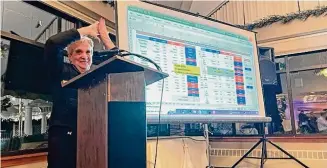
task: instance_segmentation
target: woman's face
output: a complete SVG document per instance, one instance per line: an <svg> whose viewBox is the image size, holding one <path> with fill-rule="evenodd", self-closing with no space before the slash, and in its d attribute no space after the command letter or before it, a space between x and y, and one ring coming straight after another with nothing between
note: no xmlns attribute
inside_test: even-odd
<svg viewBox="0 0 327 168"><path fill-rule="evenodd" d="M76 46L72 52L69 56L69 59L72 64L82 73L83 73L90 69L90 68L92 64L92 48L88 42L82 42L78 44L76 44Z"/></svg>

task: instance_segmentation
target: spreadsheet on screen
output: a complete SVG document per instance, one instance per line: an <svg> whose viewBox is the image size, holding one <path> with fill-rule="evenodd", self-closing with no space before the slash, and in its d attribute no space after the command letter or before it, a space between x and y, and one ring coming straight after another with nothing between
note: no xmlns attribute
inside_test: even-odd
<svg viewBox="0 0 327 168"><path fill-rule="evenodd" d="M258 101L257 85L254 68L254 52L253 45L248 38L217 28L188 21L178 18L143 9L133 6L129 6L127 10L129 49L132 52L140 54L149 58L156 62L169 77L165 80L162 107L162 114L215 114L238 115L242 114L253 115L258 115L259 106ZM157 113L159 107L162 82L160 81L146 87L146 101L147 113ZM152 67L150 63L132 56L129 58L139 63Z"/></svg>

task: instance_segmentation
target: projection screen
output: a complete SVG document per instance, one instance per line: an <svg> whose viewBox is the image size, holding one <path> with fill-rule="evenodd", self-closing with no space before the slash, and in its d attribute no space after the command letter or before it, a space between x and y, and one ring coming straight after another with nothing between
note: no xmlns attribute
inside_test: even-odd
<svg viewBox="0 0 327 168"><path fill-rule="evenodd" d="M256 38L255 33L241 29L225 24L212 21L143 2L135 1L118 1L116 4L116 18L118 42L119 48L148 57L156 62L169 77L165 79L161 115L161 123L182 122L254 122L271 121L265 115L261 83L259 70ZM162 83L161 81L149 85L146 89L146 106L148 123L156 123L158 120L158 116ZM147 66L154 68L150 63L131 56L129 59Z"/></svg>

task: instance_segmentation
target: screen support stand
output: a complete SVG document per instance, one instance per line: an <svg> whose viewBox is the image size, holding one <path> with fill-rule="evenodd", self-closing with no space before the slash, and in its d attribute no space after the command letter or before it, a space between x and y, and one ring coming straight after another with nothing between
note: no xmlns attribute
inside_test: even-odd
<svg viewBox="0 0 327 168"><path fill-rule="evenodd" d="M234 168L240 163L240 162L246 158L259 159L261 160L260 167L261 168L265 167L264 166L265 161L269 159L291 159L295 161L301 165L305 168L310 168L300 161L283 149L274 143L267 139L264 129L265 127L265 123L263 123L262 126L262 138L243 156L231 167ZM267 142L272 145L276 148L281 151L288 156L290 156L287 158L278 158L272 157L274 158L268 158L267 155ZM248 155L260 145L262 143L261 153L261 157L249 157Z"/></svg>
<svg viewBox="0 0 327 168"><path fill-rule="evenodd" d="M211 168L212 166L211 167L210 156L210 149L211 149L209 141L209 134L213 134L209 131L208 126L208 124L207 123L203 125L204 129L204 136L206 140L206 153L208 161L208 166L205 168Z"/></svg>

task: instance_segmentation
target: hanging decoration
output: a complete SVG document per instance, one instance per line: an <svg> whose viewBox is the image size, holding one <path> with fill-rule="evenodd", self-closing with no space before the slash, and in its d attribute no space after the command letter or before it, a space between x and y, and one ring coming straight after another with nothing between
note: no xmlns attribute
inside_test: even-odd
<svg viewBox="0 0 327 168"><path fill-rule="evenodd" d="M315 9L302 11L297 13L292 13L285 15L275 15L269 16L258 21L254 23L246 25L236 25L236 26L244 29L251 30L264 27L272 24L278 22L280 22L284 24L288 23L294 20L300 20L304 21L310 17L312 16L316 17L321 16L326 16L327 14L327 6L320 6L322 7L318 7Z"/></svg>
<svg viewBox="0 0 327 168"><path fill-rule="evenodd" d="M325 69L319 69L315 70L315 74L318 76L322 76L327 77L327 68L323 68Z"/></svg>

